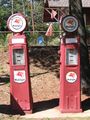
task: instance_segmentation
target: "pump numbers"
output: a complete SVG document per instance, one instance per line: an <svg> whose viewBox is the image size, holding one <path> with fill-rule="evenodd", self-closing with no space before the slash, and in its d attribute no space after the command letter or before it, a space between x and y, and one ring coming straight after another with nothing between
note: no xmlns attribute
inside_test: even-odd
<svg viewBox="0 0 90 120"><path fill-rule="evenodd" d="M74 83L77 79L77 74L74 72L68 72L66 75L66 80L70 83Z"/></svg>

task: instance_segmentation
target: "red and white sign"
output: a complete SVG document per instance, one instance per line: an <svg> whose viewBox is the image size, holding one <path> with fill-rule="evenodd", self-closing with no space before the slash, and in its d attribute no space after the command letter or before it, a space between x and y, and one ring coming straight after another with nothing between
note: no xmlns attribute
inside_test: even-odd
<svg viewBox="0 0 90 120"><path fill-rule="evenodd" d="M77 79L77 74L74 72L68 72L66 75L66 80L70 83L74 83Z"/></svg>
<svg viewBox="0 0 90 120"><path fill-rule="evenodd" d="M19 13L17 13L12 15L11 15L8 20L7 23L8 28L12 31L16 33L21 32L25 29L26 25L26 21L23 15Z"/></svg>
<svg viewBox="0 0 90 120"><path fill-rule="evenodd" d="M63 18L61 23L62 25L62 29L63 27L64 31L69 32L73 32L77 30L79 25L78 20L73 16L68 15L64 17Z"/></svg>
<svg viewBox="0 0 90 120"><path fill-rule="evenodd" d="M54 24L51 23L48 28L48 30L47 30L45 35L48 36L52 36L53 34L53 26L52 25Z"/></svg>
<svg viewBox="0 0 90 120"><path fill-rule="evenodd" d="M25 71L23 70L17 70L19 71L14 71L14 81L18 83L22 83L25 82L26 78Z"/></svg>

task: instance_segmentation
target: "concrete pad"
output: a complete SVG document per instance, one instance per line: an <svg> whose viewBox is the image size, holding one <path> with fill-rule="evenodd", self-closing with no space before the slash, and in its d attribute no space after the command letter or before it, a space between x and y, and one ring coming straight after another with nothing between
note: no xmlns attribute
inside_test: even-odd
<svg viewBox="0 0 90 120"><path fill-rule="evenodd" d="M78 117L82 118L86 117L84 118L90 117L90 110L84 111L86 112L76 113L60 113L59 109L58 108L54 108L50 109L38 112L31 114L27 114L21 117L29 119L27 118L33 118L31 119L36 118L41 118L39 119L48 118L64 118L71 117L69 118Z"/></svg>

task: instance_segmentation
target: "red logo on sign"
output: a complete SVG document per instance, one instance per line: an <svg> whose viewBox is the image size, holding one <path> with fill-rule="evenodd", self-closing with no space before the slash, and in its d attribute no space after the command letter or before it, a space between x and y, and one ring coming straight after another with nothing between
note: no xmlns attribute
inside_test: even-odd
<svg viewBox="0 0 90 120"><path fill-rule="evenodd" d="M14 21L18 24L21 22L19 21L21 20L17 19Z"/></svg>
<svg viewBox="0 0 90 120"><path fill-rule="evenodd" d="M74 73L70 73L69 76L73 78L75 77L75 74Z"/></svg>
<svg viewBox="0 0 90 120"><path fill-rule="evenodd" d="M23 77L23 73L22 72L18 72L17 75L18 76Z"/></svg>
<svg viewBox="0 0 90 120"><path fill-rule="evenodd" d="M69 26L73 25L73 20L69 20L67 21L68 25L71 25Z"/></svg>

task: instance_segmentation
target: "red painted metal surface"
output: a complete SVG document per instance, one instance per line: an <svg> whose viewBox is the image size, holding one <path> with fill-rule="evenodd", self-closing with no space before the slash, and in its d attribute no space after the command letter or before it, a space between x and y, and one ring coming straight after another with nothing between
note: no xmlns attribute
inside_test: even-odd
<svg viewBox="0 0 90 120"><path fill-rule="evenodd" d="M9 48L10 64L10 93L11 107L16 110L14 111L21 113L19 114L32 113L32 98L31 85L29 73L29 66L28 51L26 37L24 34L22 34L19 33L14 35L9 39ZM15 55L16 54L17 55L19 63L16 61L15 63L14 60L15 59L17 58L14 58L14 51L16 51ZM23 55L22 55L23 63L18 53L20 49L21 53L21 55L23 50ZM20 62L21 60L21 64Z"/></svg>
<svg viewBox="0 0 90 120"><path fill-rule="evenodd" d="M60 50L61 55L60 60L60 103L59 101L60 111L63 113L74 113L83 111L81 109L81 105L80 100L81 102L80 98L81 100L80 95L80 53L79 38L77 38L78 42L79 43L66 43L66 38L70 38L70 36L67 36L63 38L61 43ZM66 63L67 58L66 57L67 49L76 49L78 54L76 55L78 55L77 60L77 64L73 65L73 64L70 65Z"/></svg>

